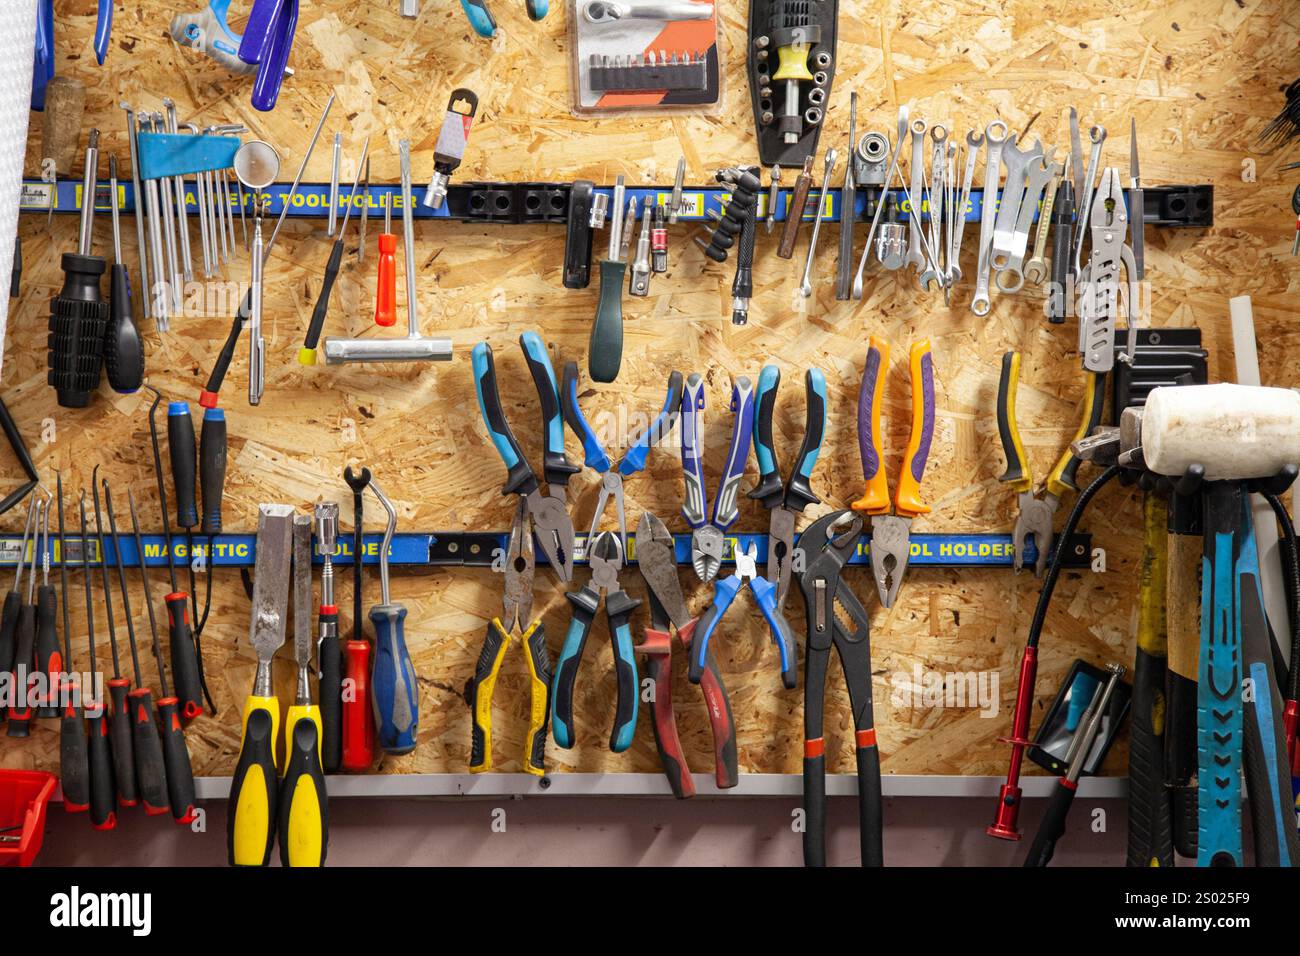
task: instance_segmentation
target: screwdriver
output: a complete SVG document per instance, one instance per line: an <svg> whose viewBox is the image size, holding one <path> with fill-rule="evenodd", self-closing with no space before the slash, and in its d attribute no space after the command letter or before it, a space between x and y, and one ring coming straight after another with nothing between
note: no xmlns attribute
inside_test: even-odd
<svg viewBox="0 0 1300 956"><path fill-rule="evenodd" d="M154 713L152 694L142 677L126 578L108 480L103 480L102 484L110 531L114 547L114 558L121 593L136 686L128 695L135 761L140 793L147 814L156 815L171 809L169 799L162 748ZM143 564L143 552L139 557Z"/></svg>
<svg viewBox="0 0 1300 956"><path fill-rule="evenodd" d="M85 159L78 252L63 254L61 264L65 277L61 291L51 302L49 325L50 368L47 383L56 389L58 405L77 409L87 406L101 376L104 335L109 315L109 307L102 297L100 278L105 271L105 259L91 254L95 202L99 131L91 129Z"/></svg>
<svg viewBox="0 0 1300 956"><path fill-rule="evenodd" d="M30 736L31 700L35 690L34 653L35 648L36 612L34 597L37 554L39 550L39 529L44 508L42 501L34 499L35 513L32 525L33 547L29 572L26 601L20 605L17 618L16 647L13 659L14 688L20 696L10 712L7 733L8 737L21 738ZM23 555L20 551L19 560L21 564Z"/></svg>
<svg viewBox="0 0 1300 956"><path fill-rule="evenodd" d="M353 492L354 522L352 555L353 563L353 619L352 636L345 646L345 685L352 693L342 701L342 768L351 771L365 771L374 760L375 719L370 696L370 670L371 648L364 635L362 620L362 566L364 554L363 527L363 494L372 477L369 469L363 467L358 475L348 466L343 477Z"/></svg>
<svg viewBox="0 0 1300 956"><path fill-rule="evenodd" d="M13 675L15 660L17 630L22 602L21 598L20 587L28 538L32 528L37 506L38 496L34 494L30 501L12 589L7 593L0 616L0 677L11 686L15 686ZM0 716L4 716L6 710L0 705Z"/></svg>
<svg viewBox="0 0 1300 956"><path fill-rule="evenodd" d="M182 719L191 720L203 712L199 668L187 605L188 595L178 590L175 571L174 550L159 448L155 411L162 398L161 394L151 388L156 396L149 415L152 448L155 474L167 551L171 591L164 598L169 620L169 639L172 671Z"/></svg>
<svg viewBox="0 0 1300 956"><path fill-rule="evenodd" d="M157 702L158 715L161 725L161 743L168 797L174 821L179 824L187 825L194 821L196 796L191 762L179 713L178 699L169 693L165 664L161 652L155 614L145 558L145 553L132 491L128 488L128 499L145 600L149 615L153 653L159 672L160 697Z"/></svg>
<svg viewBox="0 0 1300 956"><path fill-rule="evenodd" d="M319 610L317 655L318 681L322 730L322 763L325 773L337 772L341 762L341 679L342 660L338 637L338 611L335 600L333 556L337 548L337 535L339 508L335 502L316 504L314 513L316 525L317 548L323 560L321 600Z"/></svg>
<svg viewBox="0 0 1300 956"><path fill-rule="evenodd" d="M309 325L304 344L298 355L299 365L315 365L317 347L327 312L332 289L341 267L347 227L360 183L363 166L367 163L368 137L366 138L342 225L334 242L328 259L323 282Z"/></svg>
<svg viewBox="0 0 1300 956"><path fill-rule="evenodd" d="M223 409L213 407L205 409L200 433L199 450L199 484L202 497L201 531L207 538L205 602L202 616L198 620L196 629L200 636L207 622L211 602L213 569L213 548L215 536L222 532L222 506L228 452L226 422Z"/></svg>
<svg viewBox="0 0 1300 956"><path fill-rule="evenodd" d="M616 179L610 211L607 258L600 263L600 278L598 302L590 337L588 362L590 375L596 382L613 382L621 366L623 335L622 290L630 244L631 225L624 222L624 202L625 192L624 177L620 175ZM627 204L635 217L635 199Z"/></svg>
<svg viewBox="0 0 1300 956"><path fill-rule="evenodd" d="M418 684L404 639L404 621L408 611L403 605L392 602L390 593L389 552L396 524L396 512L391 502L373 479L369 486L387 512L388 518L380 553L380 570L382 603L371 608L369 616L375 631L375 653L372 690L378 725L377 729L379 744L387 753L397 755L408 753L415 749L418 726Z"/></svg>
<svg viewBox="0 0 1300 956"><path fill-rule="evenodd" d="M365 174L359 230L359 242L356 259L358 265L364 264L364 256L367 240L367 229L370 200L370 162L368 156L365 165Z"/></svg>
<svg viewBox="0 0 1300 956"><path fill-rule="evenodd" d="M773 42L777 47L778 67L771 80L785 83L783 108L777 124L785 145L797 144L803 132L803 118L800 106L800 81L814 82L815 78L808 68L808 58L811 46L820 41L820 26L810 23L810 4L805 0L779 0L772 6L771 33Z"/></svg>
<svg viewBox="0 0 1300 956"><path fill-rule="evenodd" d="M113 760L119 806L134 807L139 803L130 712L127 699L130 692L130 681L121 675L119 654L116 638L106 543L103 528L96 467L92 472L92 491L98 548L98 553L114 676L107 681L111 703L109 718L109 738ZM153 816L167 809L152 808L146 804L146 812Z"/></svg>
<svg viewBox="0 0 1300 956"><path fill-rule="evenodd" d="M56 629L57 601L55 589L49 583L50 546L49 539L49 502L47 498L42 515L42 532L43 546L40 551L42 566L42 582L37 589L36 639L35 648L37 673L45 675L45 700L36 707L35 718L40 719L58 719L57 694L59 678L63 670L63 661Z"/></svg>
<svg viewBox="0 0 1300 956"><path fill-rule="evenodd" d="M378 236L378 278L376 294L376 303L375 324L382 326L393 326L396 321L396 278L395 265L396 237L391 227L392 192L384 196L384 231Z"/></svg>
<svg viewBox="0 0 1300 956"><path fill-rule="evenodd" d="M117 161L115 156L110 156L109 164L111 193L110 200L114 254L114 264L110 273L111 316L104 340L104 360L110 386L119 393L129 394L139 390L143 376L143 355L141 338L133 316L132 297L127 270L122 257L118 201Z"/></svg>
<svg viewBox="0 0 1300 956"><path fill-rule="evenodd" d="M295 701L286 714L286 749L283 778L280 782L278 824L281 863L287 867L318 867L324 864L328 842L327 798L320 753L322 736L321 713L312 703L310 680L312 587L311 580L311 554L312 516L295 514L293 522L294 638L297 679Z"/></svg>
<svg viewBox="0 0 1300 956"><path fill-rule="evenodd" d="M89 659L92 686L84 706L88 732L88 763L90 783L90 819L92 827L97 830L112 830L116 824L116 815L113 807L114 785L113 766L102 699L99 695L100 684L95 652L93 603L85 502L85 493L83 489L80 499L80 527L81 563L84 571Z"/></svg>
<svg viewBox="0 0 1300 956"><path fill-rule="evenodd" d="M63 699L63 710L60 728L60 781L63 793L65 811L71 813L86 812L90 805L90 784L86 729L79 708L81 689L72 663L70 615L68 602L67 573L68 551L66 545L61 473L56 473L56 483L58 502L59 563L64 637L64 661L66 668L62 674L60 687Z"/></svg>

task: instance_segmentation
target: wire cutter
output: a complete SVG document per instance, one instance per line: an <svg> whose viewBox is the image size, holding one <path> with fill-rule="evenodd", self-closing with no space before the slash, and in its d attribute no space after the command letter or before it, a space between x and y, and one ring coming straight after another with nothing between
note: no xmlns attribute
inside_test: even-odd
<svg viewBox="0 0 1300 956"><path fill-rule="evenodd" d="M1013 532L1014 567L1017 572L1023 568L1027 553L1027 538L1033 537L1036 550L1035 575L1041 577L1045 569L1053 541L1053 519L1066 490L1078 491L1076 476L1081 461L1072 450L1073 443L1088 436L1100 423L1104 402L1105 375L1086 371L1081 421L1071 441L1064 450L1046 479L1043 497L1039 499L1031 466L1022 441L1017 420L1017 402L1021 355L1019 351L1009 351L1003 354L997 401L997 417L999 434L1008 465L998 480L1009 483L1018 494L1018 513Z"/></svg>
<svg viewBox="0 0 1300 956"><path fill-rule="evenodd" d="M830 648L836 647L847 687L853 718L859 793L859 817L862 866L883 866L880 758L874 729L869 621L865 608L841 576L842 569L856 551L863 527L863 517L850 511L840 511L819 518L800 536L800 547L806 559L800 582L807 610L807 640L805 674L804 808L807 815L804 837L804 859L807 866L825 866L825 743L823 735L825 688Z"/></svg>
<svg viewBox="0 0 1300 956"><path fill-rule="evenodd" d="M698 619L690 615L684 600L678 575L674 539L660 519L650 512L644 512L638 524L636 538L637 563L650 595L651 623L636 651L645 655L647 674L653 686L652 708L655 739L664 771L677 798L686 798L695 795L695 784L681 747L672 698L672 636L669 630L670 623L689 656ZM719 790L735 787L739 780L734 724L724 683L714 655L708 652L701 683L712 731L715 754L715 781Z"/></svg>
<svg viewBox="0 0 1300 956"><path fill-rule="evenodd" d="M933 440L935 405L931 343L925 339L912 344L909 358L912 410L911 432L891 512L887 477L883 459L880 419L881 404L889 358L889 344L873 336L870 340L858 402L858 437L865 482L865 495L852 503L853 510L873 516L869 557L881 605L890 609L897 598L910 556L910 528L913 517L931 511L920 499L919 490Z"/></svg>
<svg viewBox="0 0 1300 956"><path fill-rule="evenodd" d="M576 677L591 625L603 596L614 653L617 701L609 748L616 753L628 749L634 736L637 711L637 677L629 623L630 615L640 603L621 589L618 579L627 551L622 477L642 470L651 446L658 443L672 429L678 416L682 377L678 371L671 372L665 404L650 426L631 446L615 469L577 403L578 368L574 361L565 364L561 392L561 405L564 419L583 442L586 465L602 473L601 493L585 545L592 578L581 590L565 594L574 610L552 681L551 722L556 743L566 750L574 745L573 700ZM614 499L619 532L596 532L609 500Z"/></svg>
<svg viewBox="0 0 1300 956"><path fill-rule="evenodd" d="M820 369L808 369L805 375L806 415L804 438L788 479L783 483L776 458L773 439L773 417L780 372L776 366L768 365L761 370L756 398L753 440L760 473L759 484L747 496L761 502L770 512L769 550L766 572L767 580L777 586L777 609L782 612L788 591L794 554L794 530L797 517L807 505L821 503L810 487L810 478L821 448L826 422L826 388L824 376Z"/></svg>
<svg viewBox="0 0 1300 956"><path fill-rule="evenodd" d="M472 735L469 768L472 774L492 770L492 701L501 666L513 640L517 637L523 649L529 673L530 705L528 730L524 750L524 771L543 776L551 670L542 620L531 616L535 559L528 502L520 497L510 532L504 567L505 585L503 600L504 618L495 618L489 623L473 677L467 682L465 694L472 713Z"/></svg>
<svg viewBox="0 0 1300 956"><path fill-rule="evenodd" d="M684 478L684 498L682 514L692 529L691 560L698 577L706 583L714 579L720 567L725 547L725 532L738 518L739 485L747 462L754 415L754 392L750 379L741 375L734 382L730 409L734 412L733 428L727 459L714 502L712 518L708 519L708 500L703 469L703 414L705 399L702 377L694 372L687 380L681 403L682 429L682 459Z"/></svg>
<svg viewBox="0 0 1300 956"><path fill-rule="evenodd" d="M507 480L502 490L503 495L514 493L528 502L529 513L536 527L541 548L552 568L563 582L571 581L573 568L574 528L567 510L567 480L580 469L565 458L563 429L554 375L545 348L535 333L526 332L519 339L536 386L543 416L544 477L549 488L545 493L541 490L537 476L520 449L502 410L492 349L486 342L477 343L472 350L472 363L479 406L490 437L508 470Z"/></svg>

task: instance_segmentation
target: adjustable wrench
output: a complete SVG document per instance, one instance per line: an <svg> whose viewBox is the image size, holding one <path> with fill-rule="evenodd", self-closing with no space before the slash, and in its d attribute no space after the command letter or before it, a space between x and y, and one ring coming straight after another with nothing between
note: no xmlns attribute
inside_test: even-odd
<svg viewBox="0 0 1300 956"><path fill-rule="evenodd" d="M1013 137L1003 146L1003 160L1007 171L999 202L994 226L991 257L991 266L996 272L1005 269L1009 263L1020 209L1027 200L1026 191L1026 173L1032 166L1037 165L1043 154L1041 141L1036 140L1033 149L1019 150Z"/></svg>
<svg viewBox="0 0 1300 956"><path fill-rule="evenodd" d="M1024 285L1025 277L1022 271L1022 266L1033 224L1033 219L1043 192L1063 168L1054 162L1055 146L1047 154L1031 164L1026 175L1026 189L1016 222L1008 259L1003 269L997 272L996 284L1003 293L1017 293Z"/></svg>
<svg viewBox="0 0 1300 956"><path fill-rule="evenodd" d="M975 292L970 307L975 315L982 317L988 314L990 307L990 260L995 214L994 203L990 200L997 195L1003 145L1008 141L1008 128L1004 122L997 119L987 126L984 137L986 149L984 186L982 203Z"/></svg>
<svg viewBox="0 0 1300 956"><path fill-rule="evenodd" d="M908 243L904 266L914 266L919 274L924 271L926 264L926 256L922 249L922 231L921 212L924 175L924 139L929 125L923 118L912 121L910 130L912 147L910 169L911 185L909 191Z"/></svg>
<svg viewBox="0 0 1300 956"><path fill-rule="evenodd" d="M904 105L899 108L897 138L890 164L884 178L863 252L856 273L853 288L853 299L861 300L863 293L863 282L866 263L872 251L872 242L880 221L881 215L886 204L886 196L891 185L904 144L908 122L908 107Z"/></svg>

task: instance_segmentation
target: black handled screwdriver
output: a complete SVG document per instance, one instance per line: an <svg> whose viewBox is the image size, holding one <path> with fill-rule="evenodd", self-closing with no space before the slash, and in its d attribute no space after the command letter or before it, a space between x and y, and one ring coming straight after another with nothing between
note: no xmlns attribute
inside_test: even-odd
<svg viewBox="0 0 1300 956"><path fill-rule="evenodd" d="M63 668L60 687L63 701L63 709L60 727L60 781L63 793L65 811L71 813L86 812L90 805L90 788L86 728L79 709L81 690L72 661L70 615L67 584L67 554L61 473L57 473L59 567L64 637Z"/></svg>
<svg viewBox="0 0 1300 956"><path fill-rule="evenodd" d="M199 450L199 483L202 505L200 530L207 538L204 609L194 628L200 636L205 628L211 605L213 570L213 549L215 536L222 532L222 505L227 462L227 430L224 410L215 407L205 409L200 433Z"/></svg>
<svg viewBox="0 0 1300 956"><path fill-rule="evenodd" d="M14 686L20 695L9 715L7 733L9 737L21 738L29 736L32 713L31 703L35 688L34 672L36 623L35 589L36 561L39 548L39 534L40 518L45 505L37 499L34 503L36 511L33 521L32 539L33 545L26 599L20 606L17 619L16 644L13 662ZM21 564L23 555L18 557Z"/></svg>
<svg viewBox="0 0 1300 956"><path fill-rule="evenodd" d="M12 589L7 592L0 617L0 677L12 686L17 632L22 601L20 587L28 539L31 532L39 496L33 495L30 501ZM5 716L5 708L0 705L0 717Z"/></svg>
<svg viewBox="0 0 1300 956"><path fill-rule="evenodd" d="M122 561L120 543L108 480L103 480L102 485L110 531L114 547L114 557L127 627L135 684L128 696L135 762L140 794L147 814L157 815L170 809L162 747L154 712L152 693L145 683L142 675L125 571Z"/></svg>
<svg viewBox="0 0 1300 956"><path fill-rule="evenodd" d="M128 487L128 500L142 583L150 623L153 653L159 672L160 697L157 702L158 714L161 725L162 748L168 794L173 817L177 824L187 825L194 821L196 799L191 760L180 717L178 699L169 692L165 663L161 651L150 583L148 576L143 543L133 494Z"/></svg>
<svg viewBox="0 0 1300 956"><path fill-rule="evenodd" d="M196 494L196 463L198 459L193 423L188 402L169 402L168 415L168 443L175 495L178 527L185 530L190 603L192 612L192 635L199 686L209 706L216 712L206 685L201 648L201 635L205 620L199 617L195 568L194 530L200 525ZM220 418L224 424L224 412ZM209 585L211 580L209 567Z"/></svg>
<svg viewBox="0 0 1300 956"><path fill-rule="evenodd" d="M100 572L113 668L113 677L107 681L111 705L108 717L110 743L119 805L125 807L134 807L139 803L134 746L128 698L130 691L130 681L122 676L115 627L106 541L104 533L96 466L92 473L92 492ZM146 811L150 813L162 812L146 806Z"/></svg>
<svg viewBox="0 0 1300 956"><path fill-rule="evenodd" d="M84 713L86 717L88 734L88 764L90 784L90 819L92 827L97 830L110 830L116 826L116 816L113 806L115 787L113 766L95 651L94 614L84 489L79 500L81 559L84 575L91 688L85 701Z"/></svg>
<svg viewBox="0 0 1300 956"><path fill-rule="evenodd" d="M110 201L114 255L114 262L110 274L110 318L104 341L104 360L109 384L116 392L127 394L137 392L142 384L144 363L142 341L133 316L131 287L122 254L118 202L117 163L115 156L110 156L109 164L111 193Z"/></svg>
<svg viewBox="0 0 1300 956"><path fill-rule="evenodd" d="M42 545L40 552L42 567L42 581L37 589L36 612L36 634L35 649L37 673L44 675L44 699L36 706L35 715L37 719L58 719L57 696L59 677L63 670L63 661L56 628L57 602L55 589L49 582L50 546L49 537L49 500L44 503L42 518Z"/></svg>

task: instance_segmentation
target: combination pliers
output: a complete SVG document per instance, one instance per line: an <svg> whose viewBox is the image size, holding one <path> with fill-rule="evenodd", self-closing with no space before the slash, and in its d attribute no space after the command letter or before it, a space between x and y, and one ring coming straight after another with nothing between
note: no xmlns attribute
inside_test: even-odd
<svg viewBox="0 0 1300 956"><path fill-rule="evenodd" d="M826 383L821 369L808 369L805 375L806 413L804 437L789 477L783 483L775 454L773 420L776 396L780 381L780 372L775 365L764 366L760 374L755 406L753 440L760 473L758 485L748 493L748 498L760 501L770 512L769 550L766 571L767 580L777 586L777 609L782 612L789 587L794 556L794 531L797 517L807 505L821 503L810 487L810 478L821 448L826 422Z"/></svg>
<svg viewBox="0 0 1300 956"><path fill-rule="evenodd" d="M1031 465L1022 441L1017 420L1017 401L1021 354L1017 351L1009 351L1003 354L997 401L997 419L1000 438L1007 461L1006 471L998 478L1002 482L1009 482L1018 495L1018 513L1013 532L1014 567L1017 572L1023 568L1027 553L1027 539L1032 536L1036 550L1035 575L1042 577L1052 548L1054 516L1067 489L1078 491L1076 476L1081 460L1072 450L1074 443L1088 436L1100 423L1104 403L1105 375L1086 371L1080 425L1048 476L1044 486L1045 496L1039 499Z"/></svg>
<svg viewBox="0 0 1300 956"><path fill-rule="evenodd" d="M652 710L655 739L664 770L676 798L687 798L696 794L695 784L683 752L678 732L672 694L672 637L670 623L689 656L698 619L691 616L684 600L678 575L674 538L660 519L650 512L644 512L638 524L636 538L637 563L650 595L651 623L636 651L646 656L646 672L653 686ZM711 725L715 754L715 781L719 790L735 787L738 782L738 765L734 726L729 701L721 674L713 654L708 652L700 685Z"/></svg>
<svg viewBox="0 0 1300 956"><path fill-rule="evenodd" d="M701 581L708 583L716 577L724 555L726 530L738 519L739 486L747 462L754 415L754 392L750 379L742 376L735 379L730 407L734 414L732 434L727 459L714 501L712 517L708 516L708 499L703 469L703 412L705 404L704 384L701 375L693 373L687 380L681 402L684 491L682 514L692 529L691 557L692 565Z"/></svg>
<svg viewBox="0 0 1300 956"><path fill-rule="evenodd" d="M889 344L873 336L870 340L859 396L858 411L858 436L865 483L865 495L852 503L852 509L872 516L869 558L881 605L890 609L897 598L910 556L910 530L913 517L931 511L920 499L919 490L933 440L935 400L931 345L928 338L914 343L909 354L912 412L911 431L892 507L883 455L880 415L889 358Z"/></svg>
<svg viewBox="0 0 1300 956"><path fill-rule="evenodd" d="M560 403L565 421L584 444L584 463L602 473L601 491L585 547L592 574L589 585L565 595L573 607L573 614L553 676L551 718L555 742L566 750L574 745L573 698L577 673L592 622L603 594L613 648L617 695L615 718L610 740L610 749L619 753L631 746L637 714L637 677L629 624L630 615L640 603L622 590L617 579L627 555L623 486L623 477L641 471L651 446L660 442L674 427L679 410L682 377L676 370L670 374L667 398L661 411L614 468L601 442L581 411L577 397L578 370L575 362L567 362L563 374ZM609 499L614 499L619 533L597 531Z"/></svg>
<svg viewBox="0 0 1300 956"><path fill-rule="evenodd" d="M863 526L863 518L851 511L840 511L821 517L802 533L799 544L805 562L800 582L807 610L805 681L804 807L806 815L804 858L807 866L825 866L825 743L823 735L826 677L831 646L836 648L847 687L854 728L859 794L860 839L862 866L883 866L880 759L874 727L869 622L866 610L841 575L843 568L856 551Z"/></svg>
<svg viewBox="0 0 1300 956"><path fill-rule="evenodd" d="M1090 231L1090 255L1079 276L1079 350L1085 371L1107 373L1114 367L1115 345L1121 267L1126 275L1128 288L1126 308L1129 331L1126 352L1122 360L1131 366L1135 358L1137 314L1140 301L1138 285L1139 272L1132 248L1126 242L1129 225L1124 192L1119 171L1114 168L1105 168L1090 208L1087 212Z"/></svg>
<svg viewBox="0 0 1300 956"><path fill-rule="evenodd" d="M492 701L501 666L512 641L517 637L524 651L529 674L530 703L528 728L524 749L524 771L543 776L551 670L542 620L531 616L535 562L530 516L527 499L520 497L504 558L503 618L493 618L489 623L473 676L466 684L465 697L471 708L472 732L469 770L474 773L492 770Z"/></svg>

